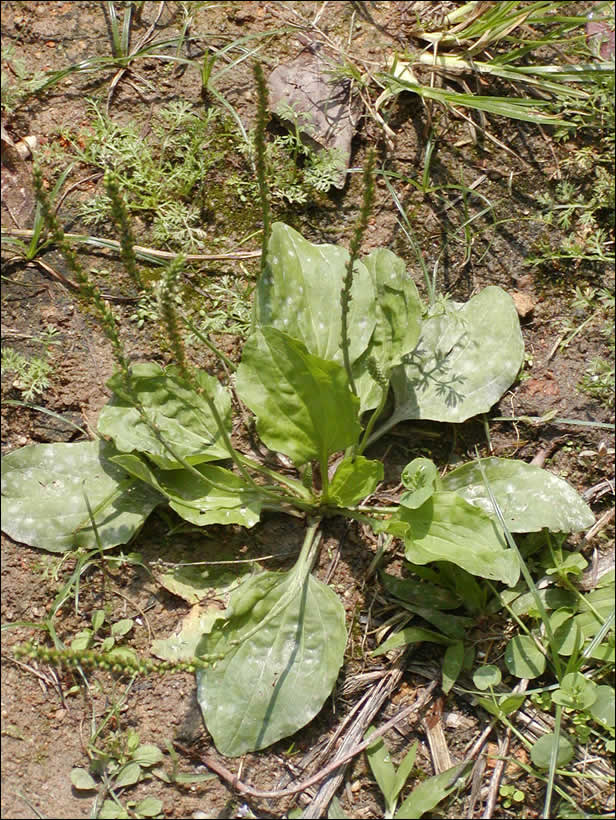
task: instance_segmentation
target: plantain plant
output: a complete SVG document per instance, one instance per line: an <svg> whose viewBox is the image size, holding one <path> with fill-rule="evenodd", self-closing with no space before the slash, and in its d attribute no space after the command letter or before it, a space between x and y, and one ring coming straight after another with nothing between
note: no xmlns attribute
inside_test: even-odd
<svg viewBox="0 0 616 820"><path fill-rule="evenodd" d="M226 612L204 626L194 642L176 660L196 665L198 697L206 725L220 753L233 756L260 749L296 732L320 711L342 667L347 637L344 606L335 592L312 574L323 520L338 515L401 538L407 559L416 565L446 561L478 576L514 587L520 572L518 553L508 543L504 532L578 531L595 521L589 508L566 482L537 467L513 460L489 458L466 464L441 477L433 461L415 458L401 473L406 490L397 505L382 506L375 491L384 474L383 462L369 456L369 446L402 420L423 419L457 423L489 410L516 378L525 354L517 314L511 298L499 287L488 287L465 304L441 301L424 306L402 260L385 248L359 257L374 183L368 162L364 204L350 252L339 246L312 244L287 225L271 222L264 197L264 244L251 328L232 379L235 394L252 414L263 446L291 461L293 470L276 470L244 452L232 438L234 404L230 387L187 361L182 340L183 326L172 298L181 266L176 260L167 270L160 288L160 310L176 361L164 369L154 362L129 365L118 336L113 315L67 245L39 181L38 188L49 229L112 342L119 369L108 383L114 395L100 413L97 441L28 445L5 456L2 466L2 529L14 540L55 553L84 548L106 550L133 540L152 511L166 505L192 526L255 525L266 509L305 517L305 542L293 567L286 572L260 571L235 584ZM117 647L108 653L107 664L144 670L151 667ZM116 187L107 185L118 225L127 220ZM48 655L53 660L85 658L59 646ZM121 230L128 250L131 231Z"/></svg>

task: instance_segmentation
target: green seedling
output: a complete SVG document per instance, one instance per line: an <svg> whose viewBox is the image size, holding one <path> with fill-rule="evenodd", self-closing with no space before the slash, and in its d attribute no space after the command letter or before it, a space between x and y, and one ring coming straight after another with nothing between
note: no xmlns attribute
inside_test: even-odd
<svg viewBox="0 0 616 820"><path fill-rule="evenodd" d="M13 387L20 391L24 400L29 403L49 387L51 377L54 371L53 359L52 354L54 345L59 345L58 330L54 325L47 325L46 329L38 336L33 336L26 334L16 334L17 338L23 339L43 347L43 355L29 357L7 346L2 348L1 359L1 369L3 374L12 374L13 380Z"/></svg>
<svg viewBox="0 0 616 820"><path fill-rule="evenodd" d="M389 820L395 816L399 796L414 767L418 744L414 743L404 757L397 770L392 761L390 752L383 739L379 739L365 751L372 771L385 800L385 810L384 817ZM373 726L366 734L367 739L374 730Z"/></svg>
<svg viewBox="0 0 616 820"><path fill-rule="evenodd" d="M366 754L372 771L385 800L384 818L389 819L394 818L398 820L409 817L422 817L424 813L432 810L455 789L460 787L467 777L471 766L467 762L456 766L441 774L428 778L414 788L397 811L399 796L411 774L414 766L418 745L417 740L404 757L397 769L391 760L390 752L381 737L374 744L368 747ZM372 726L366 734L366 740L374 730Z"/></svg>
<svg viewBox="0 0 616 820"><path fill-rule="evenodd" d="M525 792L511 784L505 784L500 786L499 791L499 795L502 799L503 797L502 804L504 808L509 809L515 806L520 806L525 802L526 798Z"/></svg>
<svg viewBox="0 0 616 820"><path fill-rule="evenodd" d="M27 357L11 348L3 347L1 355L1 369L3 374L11 374L13 378L13 387L19 390L25 402L30 402L45 391L49 387L50 379L54 369L47 357L43 358L37 356Z"/></svg>
<svg viewBox="0 0 616 820"><path fill-rule="evenodd" d="M91 628L87 628L77 633L71 642L71 649L76 651L89 649L96 645L102 652L109 652L116 644L119 640L125 636L132 630L134 623L132 619L122 619L111 624L109 628L109 635L103 638L99 634L105 623L106 618L106 614L104 610L100 609L94 611L91 618Z"/></svg>
<svg viewBox="0 0 616 820"><path fill-rule="evenodd" d="M131 818L160 817L162 810L162 802L157 798L150 796L137 801L128 801L124 806L120 799L127 789L150 777L151 770L162 762L164 755L157 745L149 744L141 744L138 733L130 729L124 734L115 731L109 735L103 748L98 748L96 744L105 725L101 725L89 745L88 752L91 761L88 769L77 767L71 771L71 783L77 792L87 792L98 791L103 801L94 816L103 820L112 820L112 818ZM95 807L100 801L97 797Z"/></svg>

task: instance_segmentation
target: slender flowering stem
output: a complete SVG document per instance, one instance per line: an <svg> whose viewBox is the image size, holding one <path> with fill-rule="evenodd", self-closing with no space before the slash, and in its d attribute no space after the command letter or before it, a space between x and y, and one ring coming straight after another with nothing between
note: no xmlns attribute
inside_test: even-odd
<svg viewBox="0 0 616 820"><path fill-rule="evenodd" d="M363 196L359 215L350 244L348 261L341 296L341 343L344 365L352 392L357 396L357 391L352 372L349 351L348 318L353 280L353 269L357 260L372 208L375 190L374 174L375 162L375 153L372 149L367 156L363 176Z"/></svg>
<svg viewBox="0 0 616 820"><path fill-rule="evenodd" d="M257 87L257 116L255 138L256 171L260 197L263 225L261 263L261 272L264 272L267 260L267 249L271 232L271 216L267 178L267 168L265 138L265 130L267 122L268 100L268 94L262 67L259 63L255 63L254 74Z"/></svg>
<svg viewBox="0 0 616 820"><path fill-rule="evenodd" d="M136 264L135 241L126 205L120 191L117 179L113 174L107 172L104 181L106 191L111 201L111 213L114 223L120 234L120 243L121 257L126 270L139 290L144 290L144 283Z"/></svg>

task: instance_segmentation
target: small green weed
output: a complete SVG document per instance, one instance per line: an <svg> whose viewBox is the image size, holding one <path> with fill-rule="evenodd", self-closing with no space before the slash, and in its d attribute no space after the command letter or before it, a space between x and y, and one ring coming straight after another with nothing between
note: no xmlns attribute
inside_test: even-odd
<svg viewBox="0 0 616 820"><path fill-rule="evenodd" d="M31 401L45 392L49 386L51 377L54 371L52 352L52 345L59 344L56 337L58 332L56 327L48 325L44 333L38 337L29 337L36 343L42 346L44 351L42 355L27 356L8 346L2 347L1 358L1 371L13 377L13 387L18 390L25 401Z"/></svg>
<svg viewBox="0 0 616 820"><path fill-rule="evenodd" d="M471 766L466 762L455 766L446 771L426 779L419 783L405 799L397 812L399 796L413 770L418 746L417 740L411 747L397 768L391 760L391 754L381 737L365 751L373 774L385 800L384 818L388 820L412 817L422 817L424 813L431 811L454 790L463 786L469 775ZM374 730L372 726L366 734L367 740Z"/></svg>
<svg viewBox="0 0 616 820"><path fill-rule="evenodd" d="M51 374L54 368L46 356L42 358L37 356L27 357L12 348L3 346L1 356L1 366L2 372L11 374L14 378L12 386L20 392L24 400L31 401L42 394L49 387Z"/></svg>
<svg viewBox="0 0 616 820"><path fill-rule="evenodd" d="M598 330L600 335L605 338L607 349L611 354L609 358L595 357L589 361L585 372L579 384L579 389L599 400L605 406L611 409L614 405L615 375L614 368L615 337L614 332L614 315L615 311L614 294L605 288L600 288L576 286L574 296L571 302L572 316L562 323L564 338L559 345L561 350L565 350L582 331Z"/></svg>
<svg viewBox="0 0 616 820"><path fill-rule="evenodd" d="M296 205L304 205L314 198L315 193L325 193L335 184L340 174L340 164L339 153L334 150L318 150L302 140L298 130L276 137L266 144L266 159L270 175L270 192L273 199ZM244 175L233 174L228 181L229 186L236 191L239 198L245 202L256 200L258 193L257 181ZM249 162L254 162L254 149L252 143L244 143L240 149Z"/></svg>
<svg viewBox="0 0 616 820"><path fill-rule="evenodd" d="M220 187L216 174L231 149L232 136L229 122L212 107L203 114L194 112L188 103L179 101L170 104L159 112L148 136L144 138L136 125L119 126L100 110L96 103L91 104L92 130L89 134L69 135L74 155L85 163L104 170L113 168L130 213L139 215L146 223L154 244L189 250L200 247L208 240L207 230L203 229L204 217L210 210L216 211L217 203L211 200L209 193L213 181ZM87 225L107 224L111 214L111 202L106 192L95 196L80 206L80 216Z"/></svg>
<svg viewBox="0 0 616 820"><path fill-rule="evenodd" d="M505 784L499 787L499 795L502 799L502 806L507 809L515 806L519 807L525 802L526 798L525 792L511 784Z"/></svg>
<svg viewBox="0 0 616 820"><path fill-rule="evenodd" d="M80 631L73 639L70 645L72 650L76 651L89 649L95 646L102 652L109 652L116 644L118 640L126 635L132 630L134 623L132 619L128 618L122 619L109 625L108 632L110 633L104 638L100 633L105 625L105 621L107 617L105 610L99 609L93 612L91 619L92 628L87 628Z"/></svg>
<svg viewBox="0 0 616 820"><path fill-rule="evenodd" d="M71 771L71 783L78 792L98 792L93 809L93 816L105 820L162 817L162 802L151 795L138 800L121 801L126 790L140 782L151 778L151 771L163 761L164 755L160 748L153 744L142 744L137 732L131 729L124 731L116 730L106 731L109 725L118 725L118 709L111 708L105 719L92 735L87 749L90 762L88 769L77 767Z"/></svg>
<svg viewBox="0 0 616 820"><path fill-rule="evenodd" d="M24 60L14 57L15 46L10 45L3 48L1 78L1 104L3 115L10 116L15 110L41 83L45 74L41 72L30 73Z"/></svg>

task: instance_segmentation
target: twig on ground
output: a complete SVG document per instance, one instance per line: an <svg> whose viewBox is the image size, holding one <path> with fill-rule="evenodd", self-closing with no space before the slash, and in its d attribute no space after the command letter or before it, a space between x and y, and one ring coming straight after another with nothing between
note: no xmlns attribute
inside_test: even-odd
<svg viewBox="0 0 616 820"><path fill-rule="evenodd" d="M504 735L499 739L498 750L499 758L495 763L489 787L484 811L481 816L483 820L489 820L492 818L498 796L500 784L505 767L507 761L503 759L508 753L511 736L511 729L508 727Z"/></svg>

